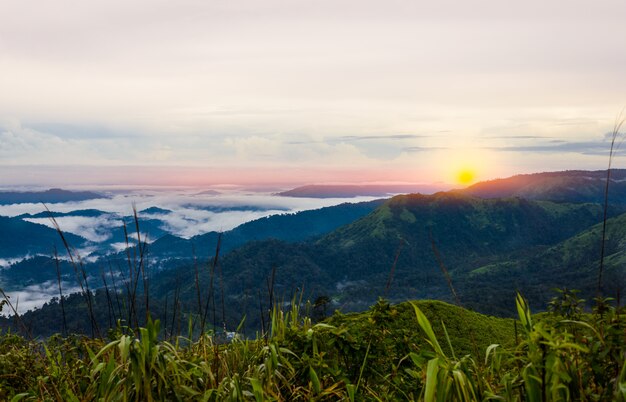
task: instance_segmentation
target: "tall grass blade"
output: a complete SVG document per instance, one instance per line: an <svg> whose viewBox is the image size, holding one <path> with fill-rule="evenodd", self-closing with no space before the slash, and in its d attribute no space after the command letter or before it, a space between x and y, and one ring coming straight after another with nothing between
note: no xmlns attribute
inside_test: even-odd
<svg viewBox="0 0 626 402"><path fill-rule="evenodd" d="M65 309L64 298L62 290L61 280L60 263L56 246L54 246L54 256L56 269L58 289L59 289L59 302L61 307L62 315L62 334L67 337L67 322Z"/></svg>
<svg viewBox="0 0 626 402"><path fill-rule="evenodd" d="M603 292L603 288L602 279L604 266L607 222L608 205L609 195L609 189L612 165L613 160L615 153L621 144L621 142L617 144L615 143L620 135L620 130L625 120L622 116L624 111L622 110L616 119L613 130L611 134L611 141L605 186L604 191L604 202L602 228L601 251L598 274L597 292L600 296Z"/></svg>
<svg viewBox="0 0 626 402"><path fill-rule="evenodd" d="M430 323L427 318L415 303L411 303L416 315L418 323L421 328L426 335L428 343L431 345L438 356L445 359L446 357L438 341Z"/></svg>
<svg viewBox="0 0 626 402"><path fill-rule="evenodd" d="M80 288L82 293L85 298L90 318L91 326L92 338L96 337L96 333L100 338L100 333L93 307L91 295L87 281L87 277L80 255L76 254L68 242L60 226L54 216L45 203L42 203L48 214L49 219L59 235L66 250L77 279Z"/></svg>

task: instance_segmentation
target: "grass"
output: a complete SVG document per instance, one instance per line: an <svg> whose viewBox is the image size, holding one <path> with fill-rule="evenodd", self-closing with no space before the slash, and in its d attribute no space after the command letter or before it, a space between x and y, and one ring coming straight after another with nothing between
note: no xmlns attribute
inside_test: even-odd
<svg viewBox="0 0 626 402"><path fill-rule="evenodd" d="M561 292L554 300L552 312L533 317L522 296L517 297L518 320L513 321L484 316L445 303L432 301L409 302L393 306L381 300L366 313L345 315L336 314L328 320L317 324L301 312L299 301L294 299L289 309L273 308L267 337L248 340L236 337L227 343L220 343L210 330L194 340L179 336L174 341L163 340L160 322L151 320L134 335L118 330L110 339L54 336L45 342L35 342L14 334L0 335L0 400L24 400L76 401L93 400L121 401L322 400L409 400L442 401L503 400L555 401L562 400L626 400L625 332L624 315L606 300L598 300L593 314L582 314L573 292ZM481 354L475 355L465 337L469 326L476 332Z"/></svg>

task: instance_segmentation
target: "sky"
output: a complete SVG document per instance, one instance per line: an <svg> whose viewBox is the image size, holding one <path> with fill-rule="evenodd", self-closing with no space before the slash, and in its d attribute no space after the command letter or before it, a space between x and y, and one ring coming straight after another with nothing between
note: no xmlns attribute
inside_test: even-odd
<svg viewBox="0 0 626 402"><path fill-rule="evenodd" d="M541 171L606 168L609 143L607 137L626 102L626 1L532 0L513 2L498 0L453 1L363 0L227 0L105 0L3 0L0 4L0 187L31 185L172 185L207 186L215 184L270 185L388 182L417 183L454 182L461 171L471 171L477 180ZM620 167L621 155L613 166Z"/></svg>

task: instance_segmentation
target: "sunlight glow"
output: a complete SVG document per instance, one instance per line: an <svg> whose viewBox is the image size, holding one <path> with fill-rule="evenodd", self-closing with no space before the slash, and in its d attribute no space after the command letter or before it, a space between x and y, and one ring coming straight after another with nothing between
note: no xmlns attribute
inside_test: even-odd
<svg viewBox="0 0 626 402"><path fill-rule="evenodd" d="M464 169L460 171L459 170L457 177L457 179L458 183L462 184L467 185L473 182L476 176L473 170L468 169Z"/></svg>

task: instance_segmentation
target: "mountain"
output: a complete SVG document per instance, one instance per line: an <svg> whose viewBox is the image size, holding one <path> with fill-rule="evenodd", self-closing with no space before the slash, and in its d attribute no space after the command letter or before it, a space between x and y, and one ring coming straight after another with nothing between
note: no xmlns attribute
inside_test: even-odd
<svg viewBox="0 0 626 402"><path fill-rule="evenodd" d="M109 214L109 213L104 211L93 209L86 209L82 210L76 210L68 212L59 212L53 211L49 212L45 211L34 214L27 213L17 216L18 217L23 219L26 218L48 218L51 216L55 217L53 218L64 217L78 216L85 217L96 217Z"/></svg>
<svg viewBox="0 0 626 402"><path fill-rule="evenodd" d="M270 239L276 239L291 242L299 242L328 233L341 226L349 223L368 214L384 202L384 199L366 202L354 203L344 203L339 205L294 213L286 213L273 215L248 222L222 234L221 252L226 253L251 241ZM195 249L196 255L205 257L214 254L219 234L218 232L211 232L196 236L188 240L169 235L158 239L149 248L151 255L172 257L176 256L188 258L192 256L192 249Z"/></svg>
<svg viewBox="0 0 626 402"><path fill-rule="evenodd" d="M87 191L77 192L54 188L44 191L27 191L23 192L9 191L0 191L0 205L24 203L60 203L74 201L83 201L92 199L107 198L106 196L98 193Z"/></svg>
<svg viewBox="0 0 626 402"><path fill-rule="evenodd" d="M27 286L52 281L56 286L57 276L57 261L53 258L45 256L36 256L15 263L6 268L0 269L0 281L5 291L20 290ZM59 259L59 272L64 281L68 281L75 282L75 273L70 263L64 259ZM64 258L67 254L65 250L59 250L59 257Z"/></svg>
<svg viewBox="0 0 626 402"><path fill-rule="evenodd" d="M507 178L480 182L460 191L464 194L484 198L518 197L535 200L547 200L559 202L584 202L603 203L607 172L606 170L592 171L574 171L552 172L518 175ZM609 200L610 204L626 205L626 169L612 169L609 191Z"/></svg>
<svg viewBox="0 0 626 402"><path fill-rule="evenodd" d="M59 254L64 253L65 248L57 231L44 225L24 221L19 218L4 217L0 216L0 258L14 258L37 254L52 255L55 245ZM66 240L74 247L80 247L86 244L85 238L69 233L65 233Z"/></svg>
<svg viewBox="0 0 626 402"><path fill-rule="evenodd" d="M173 212L169 209L165 209L153 206L145 209L138 212L138 215L145 214L169 214Z"/></svg>
<svg viewBox="0 0 626 402"><path fill-rule="evenodd" d="M441 185L421 185L417 184L409 185L401 185L385 184L383 185L310 185L298 187L287 191L277 193L277 195L289 197L324 198L347 198L361 196L386 197L394 194L415 193L432 193L443 190L445 186Z"/></svg>
<svg viewBox="0 0 626 402"><path fill-rule="evenodd" d="M480 311L489 311L504 315L512 314L514 307L509 293L516 288L499 289L499 283L509 281L496 275L487 282L474 278L476 268L518 260L526 261L575 236L602 220L602 208L596 204L571 204L513 198L501 199L481 199L453 192L430 195L409 195L397 196L387 201L371 213L320 238L299 243L270 240L250 242L223 256L220 266L223 277L223 288L230 308L241 311L249 298L270 288L280 298L290 298L300 288L312 300L320 296L329 296L335 308L347 310L363 310L381 295L397 301L415 298L430 298L452 300L450 290L436 258L433 243L459 292L462 301ZM194 278L194 266L188 266L162 273L152 287L160 294L168 294L178 282L183 288L181 297L193 300L196 288L192 280L180 282L180 278ZM200 289L210 288L208 277L200 277ZM551 294L545 291L537 302L545 305ZM615 208L609 211L613 217L624 209ZM582 285L574 281L571 286ZM543 286L551 286L548 280ZM531 269L526 264L522 269Z"/></svg>
<svg viewBox="0 0 626 402"><path fill-rule="evenodd" d="M207 190L200 192L196 193L196 195L218 195L223 194L219 191L213 190Z"/></svg>
<svg viewBox="0 0 626 402"><path fill-rule="evenodd" d="M490 293L489 284L497 284L501 298L514 295L516 289L522 289L529 299L545 300L547 295L551 293L553 288L573 288L581 290L581 294L590 301L597 293L600 252L602 237L602 224L597 224L569 238L535 254L522 256L477 267L469 272L463 286L468 293L479 292L485 295ZM626 213L607 220L603 277L603 289L606 294L615 297L626 288ZM478 299L478 294L471 298Z"/></svg>

